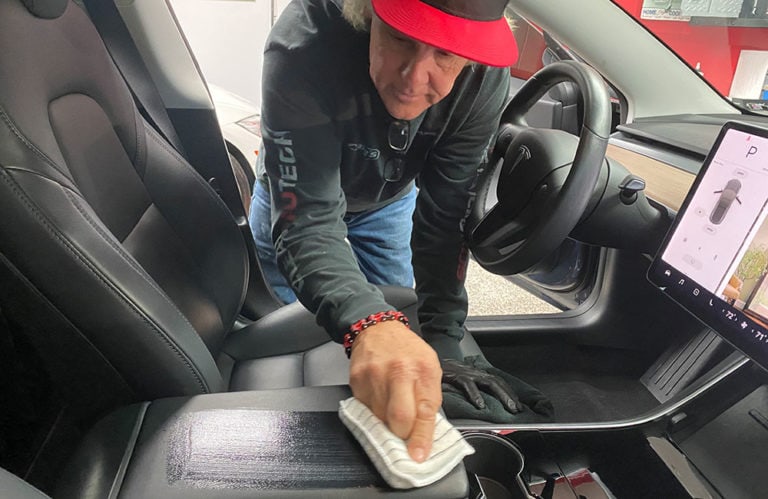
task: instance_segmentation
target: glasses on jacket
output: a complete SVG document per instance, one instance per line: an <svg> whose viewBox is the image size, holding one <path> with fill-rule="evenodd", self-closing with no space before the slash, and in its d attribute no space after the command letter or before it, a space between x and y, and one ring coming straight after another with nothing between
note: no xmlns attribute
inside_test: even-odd
<svg viewBox="0 0 768 499"><path fill-rule="evenodd" d="M388 182L399 182L402 178L405 167L405 153L408 148L408 144L410 136L410 125L408 121L398 120L394 120L390 125L388 129L387 138L389 147L395 152L395 155L389 158L386 162L384 168L384 179Z"/></svg>

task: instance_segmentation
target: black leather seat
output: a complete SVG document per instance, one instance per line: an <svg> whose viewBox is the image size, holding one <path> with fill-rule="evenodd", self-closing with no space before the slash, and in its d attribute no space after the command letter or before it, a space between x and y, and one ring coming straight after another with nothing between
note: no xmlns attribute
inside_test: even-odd
<svg viewBox="0 0 768 499"><path fill-rule="evenodd" d="M249 325L235 325L247 285L248 261L243 238L229 211L208 184L140 116L128 89L113 64L89 18L79 6L67 0L0 0L0 265L0 305L14 328L26 336L69 401L88 401L88 410L96 412L134 400L232 390L265 389L347 383L347 361L340 346L333 344L301 305L287 306ZM415 296L411 289L388 288L388 300L415 319ZM478 348L468 337L468 352Z"/></svg>

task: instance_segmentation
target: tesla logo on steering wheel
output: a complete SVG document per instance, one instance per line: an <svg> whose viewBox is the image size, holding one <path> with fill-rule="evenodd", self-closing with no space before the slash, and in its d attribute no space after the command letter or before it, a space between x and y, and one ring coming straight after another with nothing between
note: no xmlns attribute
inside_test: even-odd
<svg viewBox="0 0 768 499"><path fill-rule="evenodd" d="M507 174L509 174L522 162L527 160L531 158L531 152L525 145L519 147L517 154Z"/></svg>

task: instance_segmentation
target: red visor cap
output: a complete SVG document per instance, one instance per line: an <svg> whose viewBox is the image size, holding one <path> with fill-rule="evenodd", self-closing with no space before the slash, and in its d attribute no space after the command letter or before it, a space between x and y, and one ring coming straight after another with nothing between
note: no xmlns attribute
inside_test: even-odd
<svg viewBox="0 0 768 499"><path fill-rule="evenodd" d="M518 60L518 51L516 41L508 22L503 15L507 0L372 0L372 6L377 16L390 27L416 40L479 63L491 66L504 67L513 65Z"/></svg>

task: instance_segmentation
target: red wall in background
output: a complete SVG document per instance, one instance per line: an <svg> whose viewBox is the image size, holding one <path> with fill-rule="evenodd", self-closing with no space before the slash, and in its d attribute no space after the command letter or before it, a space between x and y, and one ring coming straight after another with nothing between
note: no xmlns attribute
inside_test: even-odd
<svg viewBox="0 0 768 499"><path fill-rule="evenodd" d="M651 30L663 41L671 47L693 67L699 62L706 79L724 95L729 95L732 80L741 50L768 50L768 28L758 28L707 26L691 25L686 22L649 20L639 19L643 0L614 0L621 6Z"/></svg>

